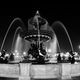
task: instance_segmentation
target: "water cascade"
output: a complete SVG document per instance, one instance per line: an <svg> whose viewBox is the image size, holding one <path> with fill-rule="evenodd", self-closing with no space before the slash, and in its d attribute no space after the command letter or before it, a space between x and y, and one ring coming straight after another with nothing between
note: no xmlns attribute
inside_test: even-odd
<svg viewBox="0 0 80 80"><path fill-rule="evenodd" d="M53 23L52 28L54 31L57 37L59 44L61 52L63 52L74 51L72 43L70 37L66 28L63 24L64 23L59 22L61 21L57 21Z"/></svg>

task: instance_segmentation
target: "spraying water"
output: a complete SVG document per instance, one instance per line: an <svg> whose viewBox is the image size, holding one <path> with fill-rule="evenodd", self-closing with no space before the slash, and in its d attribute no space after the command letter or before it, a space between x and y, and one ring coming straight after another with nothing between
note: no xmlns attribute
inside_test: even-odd
<svg viewBox="0 0 80 80"><path fill-rule="evenodd" d="M55 34L54 35L53 39L45 44L46 51L51 55L53 55L60 51L60 50L57 38Z"/></svg>
<svg viewBox="0 0 80 80"><path fill-rule="evenodd" d="M18 27L15 32L13 39L11 50L11 52L14 52L15 50L15 45L17 40L20 41L18 40L22 37L20 37L20 33L22 30L22 28L20 27Z"/></svg>
<svg viewBox="0 0 80 80"><path fill-rule="evenodd" d="M49 32L53 31L53 36L52 40L51 40L47 42L43 42L47 44L45 44L46 51L52 55L57 53L59 48L59 51L62 50L62 46L63 46L64 50L68 48L64 46L68 46L64 44L67 43L65 44L69 44L70 47L69 47L73 52L73 48L71 40L66 28L65 27L61 22L57 21L55 22L54 22L51 29L53 29ZM21 19L19 18L15 18L10 25L7 31L5 36L1 47L1 52L2 50L5 45L4 44L6 40L6 39L8 36L10 30L12 29L12 31L14 27L15 28L14 32L15 30L13 40L11 46L12 44L11 48L11 52L13 52L15 56L15 60L18 59L20 59L22 55L22 53L26 53L28 51L30 43L26 40L21 37L20 32L23 32L25 27ZM37 29L38 27L38 44L40 45L40 32L39 27L40 28L38 19L39 15L38 17L38 13L37 11L37 16L35 16L35 18L37 21L37 28L36 27L35 25L35 28L35 29ZM42 25L41 28L45 32L46 29L48 32L49 28L48 30L49 25L44 25L46 26ZM29 27L30 29L33 29L34 27L33 25L30 25ZM64 45L61 46L62 43ZM64 35L65 32L66 35ZM24 38L26 36L25 34ZM40 19L42 20L41 17ZM32 27L30 28L30 26ZM62 35L61 33L62 31ZM40 47L39 45L39 49ZM45 27L42 27L43 26ZM60 48L59 46L60 45Z"/></svg>
<svg viewBox="0 0 80 80"><path fill-rule="evenodd" d="M14 51L14 56L15 54L14 59L16 62L17 60L21 61L22 51L22 39L19 34L18 34L17 38L15 42Z"/></svg>
<svg viewBox="0 0 80 80"><path fill-rule="evenodd" d="M53 54L57 53L57 39L55 35L54 38L52 42L50 44L51 53Z"/></svg>
<svg viewBox="0 0 80 80"><path fill-rule="evenodd" d="M9 34L10 30L11 32L13 31L14 32L14 30L16 30L18 26L19 27L19 26L22 27L23 29L25 28L24 24L20 18L15 18L11 23L9 27L7 30L6 34L5 35L0 49L1 49L1 52L3 49L5 45L6 42L6 39L10 39L7 37L11 34ZM13 30L11 31L11 30ZM9 41L9 40L8 40ZM12 44L11 45L12 45Z"/></svg>
<svg viewBox="0 0 80 80"><path fill-rule="evenodd" d="M22 51L21 47L22 49L22 39L18 34L18 36L15 43L14 52L18 51L16 52L20 53L22 52Z"/></svg>
<svg viewBox="0 0 80 80"><path fill-rule="evenodd" d="M54 31L57 36L58 41L60 46L61 51L67 51L71 50L74 51L71 39L70 38L70 37L66 28L60 21L57 21L53 23L52 27ZM65 44L66 44L66 45L65 46Z"/></svg>

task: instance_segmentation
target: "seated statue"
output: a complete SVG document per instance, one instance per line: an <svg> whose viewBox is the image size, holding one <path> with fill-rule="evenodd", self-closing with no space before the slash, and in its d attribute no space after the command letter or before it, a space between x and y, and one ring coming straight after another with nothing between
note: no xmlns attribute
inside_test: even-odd
<svg viewBox="0 0 80 80"><path fill-rule="evenodd" d="M31 44L31 47L28 52L28 55L32 55L33 59L34 57L37 63L45 63L45 58L46 52L43 48L41 43L40 46L40 50L37 45L38 44Z"/></svg>

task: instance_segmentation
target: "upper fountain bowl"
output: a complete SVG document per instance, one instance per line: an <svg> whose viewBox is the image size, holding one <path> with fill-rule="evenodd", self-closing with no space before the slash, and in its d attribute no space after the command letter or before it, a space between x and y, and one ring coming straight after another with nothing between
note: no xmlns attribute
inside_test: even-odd
<svg viewBox="0 0 80 80"><path fill-rule="evenodd" d="M23 38L30 41L31 40L35 38L36 41L38 38L39 36L41 41L43 41L41 40L46 41L52 39L52 38L54 34L53 30L51 28L48 24L47 20L41 17L38 11L37 11L34 17L30 18L28 21L28 31L24 33L23 31Z"/></svg>

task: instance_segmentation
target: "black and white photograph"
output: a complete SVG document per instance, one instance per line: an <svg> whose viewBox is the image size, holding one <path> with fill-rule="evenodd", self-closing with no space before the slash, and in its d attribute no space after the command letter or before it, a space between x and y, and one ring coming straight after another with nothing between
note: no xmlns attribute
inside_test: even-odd
<svg viewBox="0 0 80 80"><path fill-rule="evenodd" d="M58 4L60 5L56 4L52 7L52 5L51 4L51 8L47 6L47 7L38 8L37 5L34 9L34 5L32 8L28 6L29 7L23 8L1 8L0 11L0 80L80 80L80 11L79 4L75 5L76 4Z"/></svg>

